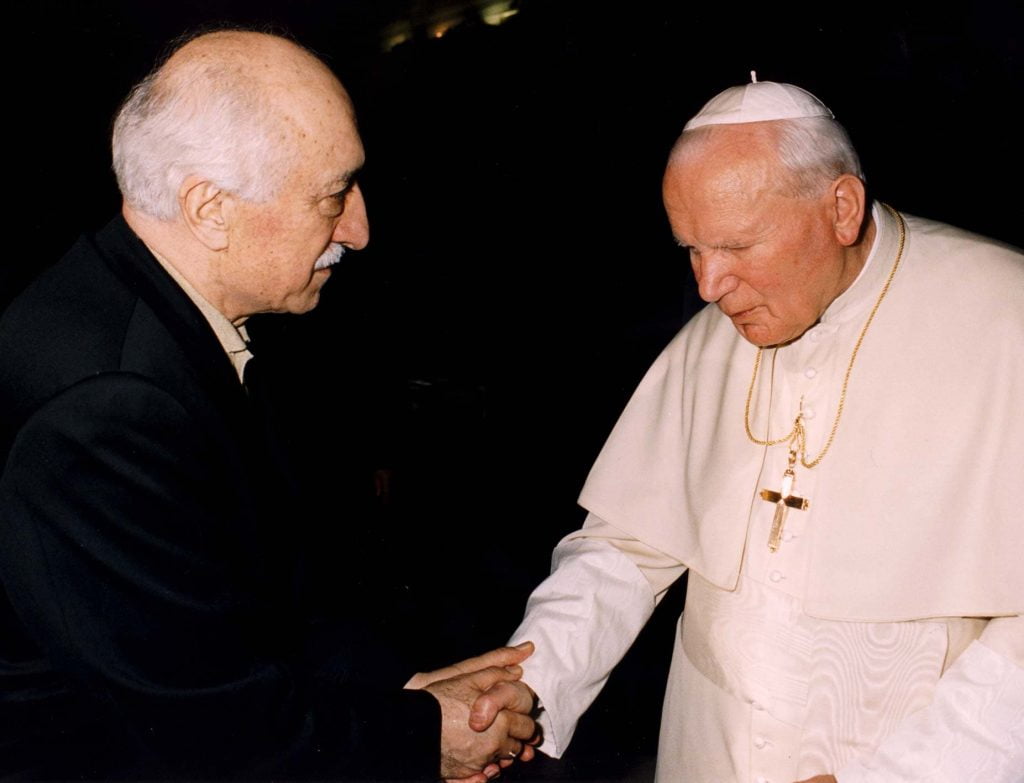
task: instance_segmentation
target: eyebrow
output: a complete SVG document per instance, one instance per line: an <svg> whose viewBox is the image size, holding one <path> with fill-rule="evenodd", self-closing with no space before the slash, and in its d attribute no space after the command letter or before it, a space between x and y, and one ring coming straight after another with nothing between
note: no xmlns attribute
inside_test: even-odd
<svg viewBox="0 0 1024 783"><path fill-rule="evenodd" d="M753 240L741 240L737 238L736 240L718 242L705 246L710 249L736 249L746 247L752 244ZM696 249L696 245L674 236L673 239L678 246L684 249Z"/></svg>
<svg viewBox="0 0 1024 783"><path fill-rule="evenodd" d="M710 249L723 250L746 248L763 241L776 230L774 224L755 224L747 226L741 226L738 233L731 235L727 235L720 241L704 246ZM684 249L691 249L696 245L673 235L675 242Z"/></svg>
<svg viewBox="0 0 1024 783"><path fill-rule="evenodd" d="M330 195L348 188L362 170L362 165L359 166L329 180L326 184L326 188Z"/></svg>

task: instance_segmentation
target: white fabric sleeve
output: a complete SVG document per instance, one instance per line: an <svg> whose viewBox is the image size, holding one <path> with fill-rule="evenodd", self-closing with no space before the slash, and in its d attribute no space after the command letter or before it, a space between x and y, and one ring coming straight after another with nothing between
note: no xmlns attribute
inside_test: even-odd
<svg viewBox="0 0 1024 783"><path fill-rule="evenodd" d="M684 569L681 565L591 515L583 528L567 537L554 549L551 574L528 599L524 620L511 638L510 645L531 640L537 649L523 664L523 681L534 690L543 709L539 720L545 736L539 750L559 758L568 746L577 724L653 612L658 597Z"/></svg>
<svg viewBox="0 0 1024 783"><path fill-rule="evenodd" d="M1024 616L991 619L982 635L966 649L940 678L930 705L908 717L869 757L854 761L835 774L839 783L1024 783Z"/></svg>

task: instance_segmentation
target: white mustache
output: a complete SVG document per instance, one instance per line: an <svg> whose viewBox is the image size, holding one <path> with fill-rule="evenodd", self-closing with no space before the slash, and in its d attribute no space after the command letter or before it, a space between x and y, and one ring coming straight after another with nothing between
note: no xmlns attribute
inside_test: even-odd
<svg viewBox="0 0 1024 783"><path fill-rule="evenodd" d="M315 263L314 269L317 270L325 269L339 262L346 251L346 247L342 244L337 242L332 242L328 247L318 258Z"/></svg>

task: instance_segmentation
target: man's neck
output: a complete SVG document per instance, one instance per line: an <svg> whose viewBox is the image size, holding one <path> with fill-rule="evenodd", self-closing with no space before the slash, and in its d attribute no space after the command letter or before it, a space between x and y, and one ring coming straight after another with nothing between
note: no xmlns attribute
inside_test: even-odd
<svg viewBox="0 0 1024 783"><path fill-rule="evenodd" d="M173 267L178 276L185 279L194 290L222 314L238 327L245 319L235 320L227 311L224 300L220 293L223 289L216 277L216 268L209 250L191 236L186 228L176 221L164 221L144 214L125 203L122 207L122 214L129 227L160 260L165 265Z"/></svg>

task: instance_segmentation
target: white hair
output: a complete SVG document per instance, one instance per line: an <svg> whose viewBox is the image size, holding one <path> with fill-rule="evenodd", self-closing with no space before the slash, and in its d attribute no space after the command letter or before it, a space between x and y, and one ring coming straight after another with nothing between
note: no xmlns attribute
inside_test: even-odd
<svg viewBox="0 0 1024 783"><path fill-rule="evenodd" d="M838 177L845 174L852 174L863 181L864 177L859 158L845 129L839 122L826 116L778 121L776 141L779 160L792 176L792 184L798 196L811 198L819 196Z"/></svg>
<svg viewBox="0 0 1024 783"><path fill-rule="evenodd" d="M790 182L786 183L794 195L805 198L818 197L837 177L850 173L863 181L864 177L859 158L846 131L840 123L828 117L777 120L772 123L776 130L774 141L779 162L790 175ZM699 154L709 141L716 126L710 125L683 132L672 149L670 163Z"/></svg>
<svg viewBox="0 0 1024 783"><path fill-rule="evenodd" d="M112 141L113 166L122 195L131 207L157 219L170 220L178 213L178 189L187 176L195 174L244 199L261 203L273 198L284 183L295 159L295 145L284 138L285 127L264 86L238 63L200 61L177 65L172 74L159 67L132 90L115 119Z"/></svg>

